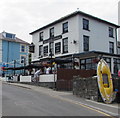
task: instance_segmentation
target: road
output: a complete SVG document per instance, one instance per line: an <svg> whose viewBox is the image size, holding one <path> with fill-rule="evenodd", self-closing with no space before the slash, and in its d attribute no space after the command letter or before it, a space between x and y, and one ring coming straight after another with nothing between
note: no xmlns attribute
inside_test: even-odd
<svg viewBox="0 0 120 118"><path fill-rule="evenodd" d="M25 88L20 87L6 84L3 84L2 87L2 116L105 116L109 115L105 113L91 108L77 103L73 101L66 99L60 95L56 95L56 93L51 93L47 92L47 89L44 89L38 92L31 89Z"/></svg>

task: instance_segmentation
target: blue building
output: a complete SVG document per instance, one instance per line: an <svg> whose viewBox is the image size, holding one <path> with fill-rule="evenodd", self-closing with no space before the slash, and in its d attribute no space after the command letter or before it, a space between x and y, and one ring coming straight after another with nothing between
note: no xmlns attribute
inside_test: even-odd
<svg viewBox="0 0 120 118"><path fill-rule="evenodd" d="M3 73L8 75L9 73L9 75L14 74L18 74L22 72L20 70L18 71L9 70L3 71L4 69L4 67L18 67L23 66L23 65L28 63L28 57L29 47L29 43L26 42L16 37L16 35L11 33L4 32L0 33L0 75L4 74Z"/></svg>

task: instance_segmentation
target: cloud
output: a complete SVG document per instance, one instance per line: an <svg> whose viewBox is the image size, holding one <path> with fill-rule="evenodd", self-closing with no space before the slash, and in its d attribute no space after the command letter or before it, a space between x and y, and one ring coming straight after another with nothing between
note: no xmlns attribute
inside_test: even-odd
<svg viewBox="0 0 120 118"><path fill-rule="evenodd" d="M90 14L103 19L107 20L111 22L117 23L117 8L118 0L74 0L1 0L0 5L0 13L2 17L0 19L0 23L2 23L0 29L1 33L4 30L10 32L16 33L17 36L29 42L31 42L31 36L29 36L29 33L39 28L64 16L77 10L77 8L82 11Z"/></svg>

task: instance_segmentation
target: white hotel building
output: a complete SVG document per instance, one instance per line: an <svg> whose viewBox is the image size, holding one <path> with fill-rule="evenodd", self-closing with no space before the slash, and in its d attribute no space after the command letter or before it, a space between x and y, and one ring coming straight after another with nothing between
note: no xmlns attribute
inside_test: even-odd
<svg viewBox="0 0 120 118"><path fill-rule="evenodd" d="M67 59L71 59L75 61L77 61L78 65L77 65L79 69L96 69L96 59L100 58L104 58L106 60L110 67L112 73L116 73L120 67L120 55L118 54L117 43L117 28L119 28L119 26L91 15L85 13L80 11L77 11L73 13L59 19L34 31L30 33L32 36L32 41L35 46L34 49L35 49L33 54L32 55L32 61L34 62L38 62L42 60L46 60L50 58L52 52L52 58Z"/></svg>
<svg viewBox="0 0 120 118"><path fill-rule="evenodd" d="M118 45L118 54L120 54L120 28L118 30L118 42L119 40ZM120 0L118 3L118 23L120 27L120 2Z"/></svg>

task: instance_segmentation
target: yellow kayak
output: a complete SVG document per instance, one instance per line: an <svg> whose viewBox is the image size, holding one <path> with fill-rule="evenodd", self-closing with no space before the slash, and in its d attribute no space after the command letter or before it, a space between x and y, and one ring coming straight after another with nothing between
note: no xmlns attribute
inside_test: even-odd
<svg viewBox="0 0 120 118"><path fill-rule="evenodd" d="M103 59L101 59L98 64L97 67L97 73L98 85L100 93L102 98L105 103L111 103L113 101L112 97L113 99L113 85L111 73L108 65Z"/></svg>

